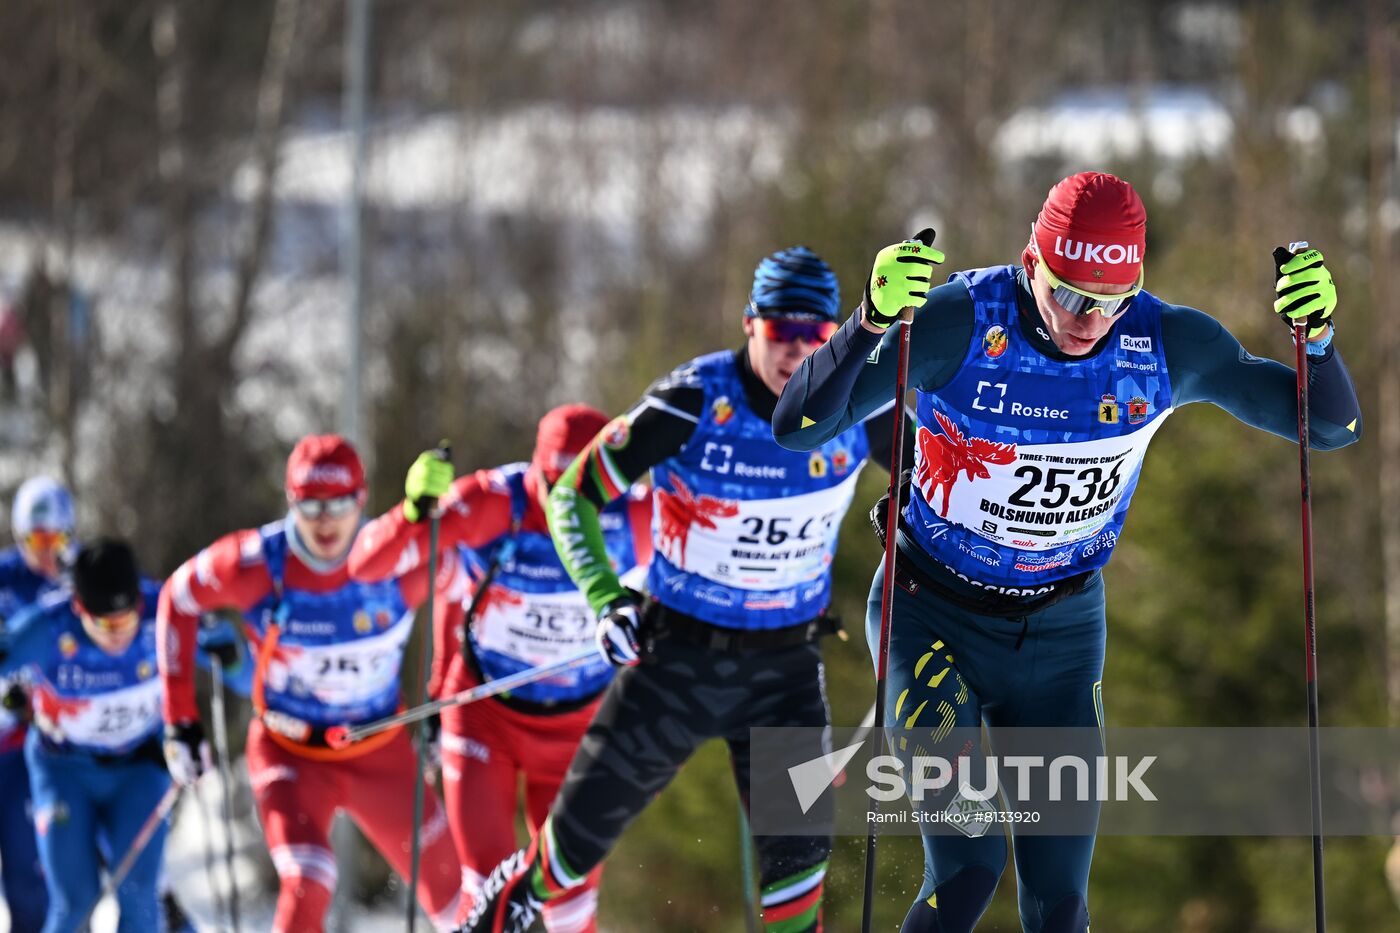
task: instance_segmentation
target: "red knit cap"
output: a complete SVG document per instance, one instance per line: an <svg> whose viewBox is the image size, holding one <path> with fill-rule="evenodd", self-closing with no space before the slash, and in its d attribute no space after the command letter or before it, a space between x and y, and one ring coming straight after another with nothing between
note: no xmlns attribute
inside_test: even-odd
<svg viewBox="0 0 1400 933"><path fill-rule="evenodd" d="M573 460L608 423L608 418L604 413L590 406L579 404L572 404L557 407L546 414L539 422L532 464L550 484L554 483Z"/></svg>
<svg viewBox="0 0 1400 933"><path fill-rule="evenodd" d="M1033 228L1034 241L1039 248L1039 258L1048 264L1054 274L1064 280L1129 286L1137 283L1145 251L1146 212L1141 200L1130 184L1113 175L1100 172L1083 172L1065 178L1052 188ZM1029 269L1034 261L1034 253L1028 248L1024 260Z"/></svg>
<svg viewBox="0 0 1400 933"><path fill-rule="evenodd" d="M308 435L299 441L290 456L287 464L286 487L288 495L294 499L315 498L333 498L357 493L364 489L365 481L363 465L353 446L340 435Z"/></svg>

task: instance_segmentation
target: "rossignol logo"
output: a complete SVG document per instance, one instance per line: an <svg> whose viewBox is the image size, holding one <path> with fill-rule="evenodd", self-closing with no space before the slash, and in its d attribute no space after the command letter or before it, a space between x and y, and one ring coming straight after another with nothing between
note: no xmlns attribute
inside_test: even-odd
<svg viewBox="0 0 1400 933"><path fill-rule="evenodd" d="M1137 245L1108 244L1094 243L1055 236L1054 253L1068 260L1081 260L1087 263L1098 262L1110 265L1137 263L1141 261L1140 252Z"/></svg>
<svg viewBox="0 0 1400 933"><path fill-rule="evenodd" d="M1152 352L1152 341L1151 337L1145 336L1132 336L1124 334L1120 336L1120 347L1124 350L1138 352Z"/></svg>

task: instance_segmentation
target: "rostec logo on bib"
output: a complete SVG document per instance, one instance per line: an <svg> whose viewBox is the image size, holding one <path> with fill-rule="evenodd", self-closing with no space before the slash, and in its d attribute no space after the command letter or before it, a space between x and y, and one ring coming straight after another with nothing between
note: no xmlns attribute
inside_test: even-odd
<svg viewBox="0 0 1400 933"><path fill-rule="evenodd" d="M1152 352L1152 338L1148 336L1132 336L1124 334L1120 336L1120 346L1123 350L1139 352Z"/></svg>

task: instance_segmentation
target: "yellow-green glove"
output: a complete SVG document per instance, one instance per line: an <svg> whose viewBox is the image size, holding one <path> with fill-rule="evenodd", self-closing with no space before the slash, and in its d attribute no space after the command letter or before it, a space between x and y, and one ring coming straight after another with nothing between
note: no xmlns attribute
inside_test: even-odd
<svg viewBox="0 0 1400 933"><path fill-rule="evenodd" d="M1336 289L1330 273L1325 266L1323 255L1319 250L1305 248L1294 254L1286 247L1279 247L1273 252L1277 273L1275 311L1290 328L1306 321L1308 339L1317 338L1325 332L1337 303Z"/></svg>
<svg viewBox="0 0 1400 933"><path fill-rule="evenodd" d="M877 254L865 292L863 303L864 320L879 328L887 328L896 321L904 308L922 306L930 286L933 265L944 263L945 255L931 246L936 232L931 228L926 228L913 238L886 247Z"/></svg>
<svg viewBox="0 0 1400 933"><path fill-rule="evenodd" d="M428 513L438 498L448 492L454 479L454 469L450 460L444 457L441 449L422 452L408 470L405 480L405 499L403 505L404 516L411 522L418 522Z"/></svg>

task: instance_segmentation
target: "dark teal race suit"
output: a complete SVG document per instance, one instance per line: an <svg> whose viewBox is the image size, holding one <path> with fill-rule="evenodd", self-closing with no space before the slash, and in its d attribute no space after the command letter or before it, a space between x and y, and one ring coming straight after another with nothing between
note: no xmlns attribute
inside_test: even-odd
<svg viewBox="0 0 1400 933"><path fill-rule="evenodd" d="M913 731L935 747L956 727L1005 727L1103 726L1101 686L1105 638L1104 586L1101 571L1116 543L1148 441L1169 412L1193 402L1211 402L1248 424L1296 441L1296 375L1288 366L1251 356L1218 321L1198 310L1167 304L1142 291L1093 351L1079 358L1061 354L1047 335L1022 270L1007 266L957 274L930 294L912 324L909 384L919 392L916 463L897 535L899 556L889 653L886 724ZM791 379L772 418L776 440L785 447L808 451L892 398L898 350L894 329L884 340L862 328L856 314ZM905 933L971 931L987 906L1006 863L1005 837L995 830L980 836L926 833L925 882L903 925ZM1088 927L1087 886L1094 837L1016 834L1013 826L1022 925L1034 933L1084 933ZM1339 353L1330 344L1309 359L1311 448L1334 449L1357 441L1362 426L1355 391ZM872 648L878 643L883 567L872 584L867 620Z"/></svg>

